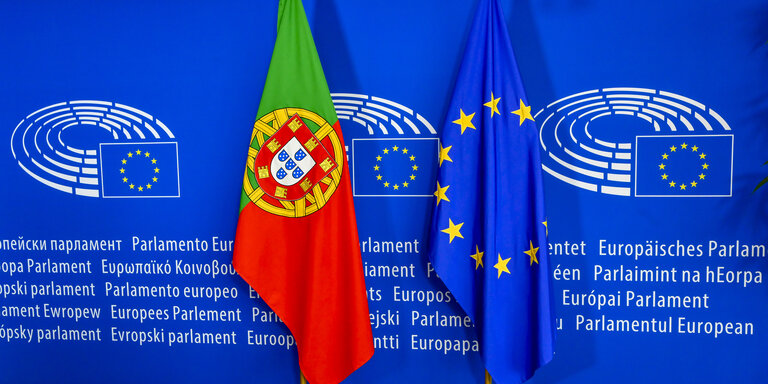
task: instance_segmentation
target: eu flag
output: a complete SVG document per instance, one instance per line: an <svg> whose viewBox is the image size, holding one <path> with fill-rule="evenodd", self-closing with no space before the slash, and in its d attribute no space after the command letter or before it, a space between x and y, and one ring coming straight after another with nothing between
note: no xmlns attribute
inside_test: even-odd
<svg viewBox="0 0 768 384"><path fill-rule="evenodd" d="M436 164L433 162L438 148L438 138L399 138L395 139L381 138L355 139L352 142L354 160L353 171L353 186L354 196L363 196L412 197L417 196L428 197L432 196Z"/></svg>
<svg viewBox="0 0 768 384"><path fill-rule="evenodd" d="M164 197L180 197L177 142L128 142L126 143L100 143L100 157L102 184L102 195L106 198L141 198Z"/></svg>
<svg viewBox="0 0 768 384"><path fill-rule="evenodd" d="M704 197L731 196L732 184L733 135L658 135L654 136L636 136L636 159L635 168L636 180L635 195L641 197Z"/></svg>
<svg viewBox="0 0 768 384"><path fill-rule="evenodd" d="M521 82L499 0L481 0L477 10L442 131L439 152L436 205L432 221L429 256L438 274L474 323L486 369L497 383L519 383L531 377L536 369L551 360L553 355L554 321L551 301L546 232L547 220L544 213L541 164L538 148L538 131Z"/></svg>

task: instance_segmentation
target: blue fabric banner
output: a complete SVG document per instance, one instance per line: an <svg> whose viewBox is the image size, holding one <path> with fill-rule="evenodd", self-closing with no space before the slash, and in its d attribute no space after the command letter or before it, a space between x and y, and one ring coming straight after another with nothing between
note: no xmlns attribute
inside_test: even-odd
<svg viewBox="0 0 768 384"><path fill-rule="evenodd" d="M765 0L737 0L724 4L689 0L626 2L611 0L547 2L514 0L370 1L306 0L302 1L339 120L350 171L375 351L373 358L345 380L345 384L424 383L484 384L486 367L496 382L527 380L533 384L628 383L764 383L768 375L768 292L765 288L768 187L754 188L768 173L765 144L768 139L768 29ZM0 383L79 382L300 383L296 342L282 321L232 268L232 250L246 162L256 116L275 42L279 1L100 2L44 0L0 3L0 181ZM325 241L312 231L291 233L294 242ZM290 203L266 207L280 211L302 210ZM329 202L320 192L304 208ZM292 246L270 238L272 249Z"/></svg>

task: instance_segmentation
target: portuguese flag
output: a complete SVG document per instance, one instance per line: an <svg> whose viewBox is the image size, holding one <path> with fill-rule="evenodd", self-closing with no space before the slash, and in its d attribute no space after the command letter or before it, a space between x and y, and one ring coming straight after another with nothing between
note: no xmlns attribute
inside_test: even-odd
<svg viewBox="0 0 768 384"><path fill-rule="evenodd" d="M303 8L300 0L281 0L278 13L278 33L249 147L234 249L233 263L237 271L285 323L297 341L300 368L310 384L339 383L373 356L373 345L365 285L344 142L325 78Z"/></svg>

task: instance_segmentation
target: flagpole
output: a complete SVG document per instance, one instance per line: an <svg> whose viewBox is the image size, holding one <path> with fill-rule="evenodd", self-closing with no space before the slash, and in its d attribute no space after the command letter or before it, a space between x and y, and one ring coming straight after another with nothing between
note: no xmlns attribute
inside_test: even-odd
<svg viewBox="0 0 768 384"><path fill-rule="evenodd" d="M306 379L304 375L303 376L303 372L300 371L300 384L308 384Z"/></svg>
<svg viewBox="0 0 768 384"><path fill-rule="evenodd" d="M490 374L486 369L485 374L485 384L492 384L493 381L491 376L490 375Z"/></svg>

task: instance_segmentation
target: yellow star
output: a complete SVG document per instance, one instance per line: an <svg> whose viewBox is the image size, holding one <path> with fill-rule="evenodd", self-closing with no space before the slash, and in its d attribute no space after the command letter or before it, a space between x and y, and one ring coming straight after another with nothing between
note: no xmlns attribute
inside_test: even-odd
<svg viewBox="0 0 768 384"><path fill-rule="evenodd" d="M410 161L415 161L415 157L416 156L412 155L409 157Z"/></svg>
<svg viewBox="0 0 768 384"><path fill-rule="evenodd" d="M699 175L699 179L703 179L701 180L705 179L705 177L706 175L702 173Z"/></svg>
<svg viewBox="0 0 768 384"><path fill-rule="evenodd" d="M698 147L694 145L692 148L693 153L694 152L697 152L698 151Z"/></svg>
<svg viewBox="0 0 768 384"><path fill-rule="evenodd" d="M375 176L377 177L377 180L381 180L382 178L382 176L380 175Z"/></svg>
<svg viewBox="0 0 768 384"><path fill-rule="evenodd" d="M152 164L156 164L157 160L156 159L152 159L151 162Z"/></svg>
<svg viewBox="0 0 768 384"><path fill-rule="evenodd" d="M454 224L450 218L449 219L449 227L445 229L444 229L440 231L446 233L450 236L449 243L451 243L454 238L457 237L463 238L463 236L460 232L460 230L464 223Z"/></svg>
<svg viewBox="0 0 768 384"><path fill-rule="evenodd" d="M418 165L413 165L412 168L414 171L418 170Z"/></svg>
<svg viewBox="0 0 768 384"><path fill-rule="evenodd" d="M410 180L415 180L416 176L415 178L415 175L411 174L413 175L410 175Z"/></svg>
<svg viewBox="0 0 768 384"><path fill-rule="evenodd" d="M389 150L390 149L385 148L383 151L384 154L388 154Z"/></svg>
<svg viewBox="0 0 768 384"><path fill-rule="evenodd" d="M382 157L380 156L378 156L376 157L377 161L381 161L382 159Z"/></svg>
<svg viewBox="0 0 768 384"><path fill-rule="evenodd" d="M129 187L130 189L134 189L134 184L130 184Z"/></svg>
<svg viewBox="0 0 768 384"><path fill-rule="evenodd" d="M456 120L453 121L453 123L460 125L461 129L461 134L463 134L466 129L469 128L476 129L471 121L475 113L473 113L469 115L465 115L465 114L461 108L460 111L460 118Z"/></svg>
<svg viewBox="0 0 768 384"><path fill-rule="evenodd" d="M520 109L510 112L512 113L520 116L519 126L520 124L521 126L526 119L531 119L529 120L534 121L533 117L530 112L531 108L530 106L526 106L522 100L521 98L520 101Z"/></svg>
<svg viewBox="0 0 768 384"><path fill-rule="evenodd" d="M128 181L127 177L123 177L123 179L122 179L124 183Z"/></svg>
<svg viewBox="0 0 768 384"><path fill-rule="evenodd" d="M145 157L150 157L150 153L149 152L145 152Z"/></svg>
<svg viewBox="0 0 768 384"><path fill-rule="evenodd" d="M545 233L547 237L548 235L548 221L546 220L543 222L542 223L545 227Z"/></svg>
<svg viewBox="0 0 768 384"><path fill-rule="evenodd" d="M143 191L143 186L139 186L138 189L139 191Z"/></svg>
<svg viewBox="0 0 768 384"><path fill-rule="evenodd" d="M662 156L662 158L666 160L667 158L668 160L668 154L664 153Z"/></svg>
<svg viewBox="0 0 768 384"><path fill-rule="evenodd" d="M374 170L378 171L380 167L377 165L375 165L374 168Z"/></svg>
<svg viewBox="0 0 768 384"><path fill-rule="evenodd" d="M392 149L393 151L397 152L399 148L398 146L393 146Z"/></svg>
<svg viewBox="0 0 768 384"><path fill-rule="evenodd" d="M484 267L482 258L484 253L479 251L479 248L476 244L476 250L475 254L470 255L471 258L475 260L475 261L476 267L475 265L476 270L480 267Z"/></svg>
<svg viewBox="0 0 768 384"><path fill-rule="evenodd" d="M680 147L683 149L687 149L687 145L688 147L687 143L682 143Z"/></svg>
<svg viewBox="0 0 768 384"><path fill-rule="evenodd" d="M450 186L441 187L438 180L437 182L437 189L434 193L433 195L437 197L437 200L436 205L440 205L439 204L441 200L450 201L447 197L446 192L447 190Z"/></svg>
<svg viewBox="0 0 768 384"><path fill-rule="evenodd" d="M141 153L141 150L136 150L135 154L136 153L138 155L142 154Z"/></svg>
<svg viewBox="0 0 768 384"><path fill-rule="evenodd" d="M706 154L703 154L703 153L699 155L700 157L700 159L704 159L706 158Z"/></svg>
<svg viewBox="0 0 768 384"><path fill-rule="evenodd" d="M702 166L702 168L706 170L707 168L708 170L709 165L706 163L705 162Z"/></svg>
<svg viewBox="0 0 768 384"><path fill-rule="evenodd" d="M667 174L662 174L661 176L663 180L667 180L668 176Z"/></svg>
<svg viewBox="0 0 768 384"><path fill-rule="evenodd" d="M696 187L697 186L697 182L695 181L693 181L689 184L693 187Z"/></svg>
<svg viewBox="0 0 768 384"><path fill-rule="evenodd" d="M147 189L151 189L152 185L151 184L147 184L146 187Z"/></svg>
<svg viewBox="0 0 768 384"><path fill-rule="evenodd" d="M156 167L154 170L155 173L159 173L159 168Z"/></svg>
<svg viewBox="0 0 768 384"><path fill-rule="evenodd" d="M407 154L408 153L408 149L407 148L403 148L402 151L403 154Z"/></svg>
<svg viewBox="0 0 768 384"><path fill-rule="evenodd" d="M384 182L384 187L386 187L384 188L389 187L389 183L388 182Z"/></svg>
<svg viewBox="0 0 768 384"><path fill-rule="evenodd" d="M666 165L662 163L662 164L659 165L659 169L665 169L665 167Z"/></svg>
<svg viewBox="0 0 768 384"><path fill-rule="evenodd" d="M396 183L393 187L394 190L399 190L399 185L397 184Z"/></svg>
<svg viewBox="0 0 768 384"><path fill-rule="evenodd" d="M504 271L505 272L509 274L511 274L509 270L507 265L511 259L512 258L502 259L499 252L498 256L498 260L494 267L498 270L498 274L497 278L501 278L500 277Z"/></svg>
<svg viewBox="0 0 768 384"><path fill-rule="evenodd" d="M127 160L125 159L123 159L121 160L122 164L126 164L127 162Z"/></svg>
<svg viewBox="0 0 768 384"><path fill-rule="evenodd" d="M493 91L491 95L491 99L489 102L482 104L485 106L491 108L491 119L494 115L494 113L496 114L500 114L500 113L497 106L498 102L499 104L500 98L494 98Z"/></svg>
<svg viewBox="0 0 768 384"><path fill-rule="evenodd" d="M533 247L532 241L529 241L530 246L530 250L524 251L524 253L530 256L530 264L531 266L534 262L538 264L538 260L536 256L537 252L540 249L537 247Z"/></svg>
<svg viewBox="0 0 768 384"><path fill-rule="evenodd" d="M133 153L130 153L130 152L126 155L130 158L134 157L133 156Z"/></svg>
<svg viewBox="0 0 768 384"><path fill-rule="evenodd" d="M158 180L158 178L156 177L154 177L152 178L153 182L157 182Z"/></svg>
<svg viewBox="0 0 768 384"><path fill-rule="evenodd" d="M676 183L673 181L672 181L669 183L670 187L675 187Z"/></svg>
<svg viewBox="0 0 768 384"><path fill-rule="evenodd" d="M407 188L409 184L408 182L403 182L403 184L402 182L403 186Z"/></svg>
<svg viewBox="0 0 768 384"><path fill-rule="evenodd" d="M448 153L452 147L453 146L446 147L442 147L441 143L439 143L439 166L441 166L444 160L448 161L453 162Z"/></svg>
<svg viewBox="0 0 768 384"><path fill-rule="evenodd" d="M120 171L121 174L124 174L125 173L125 169L123 168L121 168Z"/></svg>
<svg viewBox="0 0 768 384"><path fill-rule="evenodd" d="M672 152L676 152L676 148L677 147L673 146L671 148L670 146L670 151Z"/></svg>
<svg viewBox="0 0 768 384"><path fill-rule="evenodd" d="M686 184L681 184L680 187L681 190L686 190Z"/></svg>

